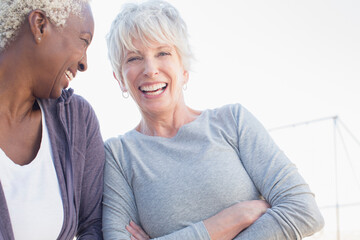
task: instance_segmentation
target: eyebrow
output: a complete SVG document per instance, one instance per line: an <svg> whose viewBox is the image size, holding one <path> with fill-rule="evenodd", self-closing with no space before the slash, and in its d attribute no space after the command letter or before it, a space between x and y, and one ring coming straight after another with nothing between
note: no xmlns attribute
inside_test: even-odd
<svg viewBox="0 0 360 240"><path fill-rule="evenodd" d="M141 54L141 52L137 50L133 51L126 50L128 51L126 53L125 51L125 56L127 56L133 54Z"/></svg>
<svg viewBox="0 0 360 240"><path fill-rule="evenodd" d="M156 50L162 50L164 49L174 51L172 50L176 50L174 48L168 45L164 45L157 47ZM124 55L127 56L131 54L141 54L143 53L139 50L135 50L133 51L127 50L127 53Z"/></svg>
<svg viewBox="0 0 360 240"><path fill-rule="evenodd" d="M162 46L160 46L156 49L158 50L165 49L173 50L173 47L166 45Z"/></svg>

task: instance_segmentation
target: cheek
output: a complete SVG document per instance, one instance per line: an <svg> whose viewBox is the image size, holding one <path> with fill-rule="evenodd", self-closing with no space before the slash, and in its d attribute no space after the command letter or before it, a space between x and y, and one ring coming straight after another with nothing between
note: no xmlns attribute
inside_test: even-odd
<svg viewBox="0 0 360 240"><path fill-rule="evenodd" d="M77 61L79 61L85 57L86 55L87 48L82 47L84 46L80 46L75 49L73 49L73 53L72 58Z"/></svg>
<svg viewBox="0 0 360 240"><path fill-rule="evenodd" d="M129 69L123 69L122 74L123 72L124 81L127 85L131 87L131 85L135 82L138 75L138 71L136 69L132 68L127 68Z"/></svg>

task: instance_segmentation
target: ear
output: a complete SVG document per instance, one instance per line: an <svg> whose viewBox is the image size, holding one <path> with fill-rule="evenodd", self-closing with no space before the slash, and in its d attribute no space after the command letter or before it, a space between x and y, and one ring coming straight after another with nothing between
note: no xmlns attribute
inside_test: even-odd
<svg viewBox="0 0 360 240"><path fill-rule="evenodd" d="M122 78L119 80L116 75L114 71L113 74L113 75L116 80L118 83L122 91L127 91L125 84Z"/></svg>
<svg viewBox="0 0 360 240"><path fill-rule="evenodd" d="M47 35L47 33L50 23L44 11L40 10L37 9L30 12L28 19L31 31L33 35L34 39L36 43L40 43L43 38Z"/></svg>

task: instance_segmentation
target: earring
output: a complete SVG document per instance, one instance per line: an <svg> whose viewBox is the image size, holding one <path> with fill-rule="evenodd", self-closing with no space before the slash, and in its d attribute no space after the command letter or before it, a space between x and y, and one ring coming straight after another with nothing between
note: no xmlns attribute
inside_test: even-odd
<svg viewBox="0 0 360 240"><path fill-rule="evenodd" d="M40 41L41 41L41 37L37 37L37 40Z"/></svg>
<svg viewBox="0 0 360 240"><path fill-rule="evenodd" d="M123 98L127 99L129 96L129 95L128 91L122 91L122 94Z"/></svg>
<svg viewBox="0 0 360 240"><path fill-rule="evenodd" d="M183 86L183 90L186 91L187 89L187 84L186 82Z"/></svg>

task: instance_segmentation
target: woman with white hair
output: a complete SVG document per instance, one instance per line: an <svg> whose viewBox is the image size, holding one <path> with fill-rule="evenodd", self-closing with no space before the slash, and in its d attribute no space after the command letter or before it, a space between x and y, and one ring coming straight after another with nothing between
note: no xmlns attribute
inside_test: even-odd
<svg viewBox="0 0 360 240"><path fill-rule="evenodd" d="M276 145L262 125L240 104L227 105L220 108L201 111L194 110L185 104L183 90L189 78L190 61L192 56L189 46L186 25L175 8L164 1L149 1L139 4L126 4L113 22L108 38L108 46L109 56L115 76L125 97L129 94L137 104L142 117L139 124L132 130L123 135L107 140L105 144L106 159L104 175L103 223L104 239L182 239L186 240L211 239L244 239L248 240L289 239L299 239L311 235L322 228L323 220L309 187L300 175L296 168Z"/></svg>
<svg viewBox="0 0 360 240"><path fill-rule="evenodd" d="M101 222L101 204L103 184L103 168L105 157L103 143L95 113L87 101L74 93L67 87L79 71L87 70L87 49L91 42L94 32L94 22L88 0L26 0L20 1L0 0L0 212L0 240L25 240L58 239L62 240L83 239L102 239Z"/></svg>

